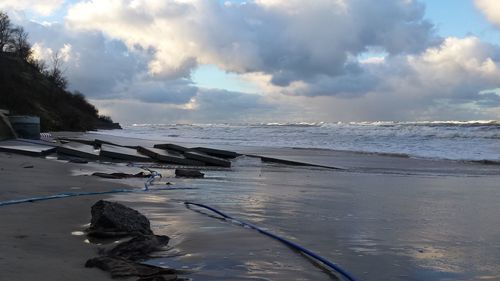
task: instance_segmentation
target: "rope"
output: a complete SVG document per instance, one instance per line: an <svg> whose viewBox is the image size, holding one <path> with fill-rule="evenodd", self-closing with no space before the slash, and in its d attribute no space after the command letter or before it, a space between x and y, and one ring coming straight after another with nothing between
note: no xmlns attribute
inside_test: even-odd
<svg viewBox="0 0 500 281"><path fill-rule="evenodd" d="M359 281L349 273L334 263L305 248L293 242L269 232L252 224L236 219L212 207L202 204L195 203L191 202L184 202L185 206L190 209L188 205L192 205L207 209L223 217L227 221L231 222L236 223L241 226L250 228L255 230L267 236L279 241L292 248L301 252L314 259L319 261L336 272L337 272L350 281Z"/></svg>

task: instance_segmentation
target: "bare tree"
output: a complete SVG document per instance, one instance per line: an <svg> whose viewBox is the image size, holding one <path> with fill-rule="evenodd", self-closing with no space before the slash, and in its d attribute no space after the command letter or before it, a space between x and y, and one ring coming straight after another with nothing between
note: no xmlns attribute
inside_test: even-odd
<svg viewBox="0 0 500 281"><path fill-rule="evenodd" d="M28 61L28 60L32 53L31 45L28 40L28 34L24 29L23 27L15 27L17 28L13 29L12 36L12 52L16 54L19 57L26 61Z"/></svg>
<svg viewBox="0 0 500 281"><path fill-rule="evenodd" d="M35 68L39 73L46 74L47 72L47 65L45 61L41 59L37 59L31 55L30 56L27 61L27 62Z"/></svg>
<svg viewBox="0 0 500 281"><path fill-rule="evenodd" d="M9 18L7 14L1 11L0 12L0 52L4 52L5 50L5 46L7 46L11 40L12 32L12 26Z"/></svg>
<svg viewBox="0 0 500 281"><path fill-rule="evenodd" d="M51 67L47 72L46 74L48 78L52 80L57 86L63 89L66 89L68 83L66 78L63 75L64 70L62 69L63 63L63 59L58 50L57 52L56 52L52 54L51 63Z"/></svg>

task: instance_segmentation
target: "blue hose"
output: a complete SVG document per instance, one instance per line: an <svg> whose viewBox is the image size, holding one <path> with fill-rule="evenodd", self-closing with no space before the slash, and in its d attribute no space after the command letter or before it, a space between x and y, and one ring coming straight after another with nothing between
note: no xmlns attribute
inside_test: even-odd
<svg viewBox="0 0 500 281"><path fill-rule="evenodd" d="M253 229L263 234L279 241L290 247L299 251L321 262L351 281L356 281L358 280L349 274L349 273L338 266L315 253L295 243L285 239L251 224L234 218L216 209L206 205L190 202L184 202L185 206L189 208L189 205L193 205L207 209L221 216L225 219ZM146 192L150 191L149 187L157 176L161 177L160 173L148 169L151 173L151 175L145 183L145 188L141 190L137 189L116 189L107 191L95 192L68 192L45 196L17 199L4 201L0 201L0 207L5 206L40 201L66 198L71 197L97 195L123 193ZM176 188L161 188L156 190L170 190Z"/></svg>
<svg viewBox="0 0 500 281"><path fill-rule="evenodd" d="M154 181L157 176L161 178L162 176L161 174L155 171L151 170L148 168L142 168L150 172L150 176L146 181L144 185L145 186L144 191L148 191L149 189L149 185L151 185L153 181Z"/></svg>
<svg viewBox="0 0 500 281"><path fill-rule="evenodd" d="M142 190L122 189L116 189L112 190L99 192L68 192L45 196L35 197L2 201L0 203L0 207L10 205L32 202L49 200L56 199L60 199L70 197L80 196L99 195L105 194L122 193L129 193L141 191Z"/></svg>
<svg viewBox="0 0 500 281"><path fill-rule="evenodd" d="M55 199L59 199L71 197L81 196L100 195L107 194L126 193L143 192L149 191L149 186L152 184L156 177L161 177L162 175L155 171L149 169L145 169L151 173L144 185L144 190L134 189L116 189L107 191L93 192L67 192L44 196L27 198L10 200L4 201L0 201L0 207L10 205L32 202L50 200ZM176 188L161 188L156 190L170 190Z"/></svg>
<svg viewBox="0 0 500 281"><path fill-rule="evenodd" d="M309 256L310 257L319 261L327 266L337 272L348 280L353 281L359 281L349 273L334 263L303 247L293 242L262 229L254 225L234 218L212 207L202 204L195 203L191 202L184 202L185 206L189 209L189 205L192 205L207 209L223 217L223 218L232 222L237 222L239 225L251 228L263 234L279 241L290 247L299 251Z"/></svg>

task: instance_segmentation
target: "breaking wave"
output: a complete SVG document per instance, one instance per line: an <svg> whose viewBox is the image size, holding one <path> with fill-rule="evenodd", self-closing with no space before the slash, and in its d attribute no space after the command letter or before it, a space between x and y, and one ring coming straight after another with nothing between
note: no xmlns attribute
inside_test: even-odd
<svg viewBox="0 0 500 281"><path fill-rule="evenodd" d="M293 123L260 123L238 124L135 124L124 126L124 130L118 131L104 132L122 136L145 138L159 140L178 142L269 147L286 147L328 149L399 155L408 155L412 157L439 158L459 160L486 161L500 161L500 120L475 120L473 121L438 121L392 122L381 121L373 122L346 122L328 123L324 122L310 123L303 122Z"/></svg>

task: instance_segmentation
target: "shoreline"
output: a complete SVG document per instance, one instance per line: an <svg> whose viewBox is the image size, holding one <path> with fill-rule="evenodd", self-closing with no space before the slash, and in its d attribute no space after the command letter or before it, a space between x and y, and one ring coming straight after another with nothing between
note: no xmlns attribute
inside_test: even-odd
<svg viewBox="0 0 500 281"><path fill-rule="evenodd" d="M261 163L255 159L243 157L235 160L231 169L201 169L207 176L203 179L174 179L171 169L161 170L166 176L156 184L172 183L177 190L166 192L154 191L144 194L79 197L0 208L0 215L4 226L0 233L4 240L0 244L6 258L0 259L0 268L10 279L45 280L111 280L107 273L82 267L86 260L96 255L98 245L84 243L85 237L72 235L73 231L82 231L90 220L90 206L100 199L116 201L139 210L150 219L155 233L171 236L171 248L160 254L169 258L160 258L152 262L186 268L191 273L186 276L198 280L251 280L257 278L272 280L329 280L328 275L285 247L249 231L185 209L181 202L189 200L216 206L234 216L267 228L321 252L363 280L401 280L396 276L411 275L413 280L427 280L431 275L433 280L446 280L447 273L433 265L444 263L451 267L467 262L461 256L466 253L488 265L495 256L491 251L481 252L486 245L495 245L494 232L488 225L497 225L495 203L498 196L495 188L500 176L495 166L372 155L362 155L342 152L287 149L238 147L239 152L248 152L294 160L303 160L345 166L347 171L333 171L320 168ZM0 153L0 165L3 185L0 200L4 200L69 191L102 191L126 186L142 188L143 179L106 180L84 175L97 171L110 172L131 172L135 169L117 164L77 164L60 161ZM475 269L456 275L471 279L500 275L495 269ZM140 140L99 134L99 138L128 144ZM485 242L475 240L468 228L484 232ZM471 240L459 247L450 247L455 243ZM397 270L390 266L396 261L402 265ZM468 220L472 215L484 218L476 221ZM144 145L153 141L141 140ZM88 138L97 134L86 134ZM449 225L443 229L437 226Z"/></svg>
<svg viewBox="0 0 500 281"><path fill-rule="evenodd" d="M446 124L442 127L429 124L422 126L409 125L390 127L373 125L365 126L357 124L353 126L345 125L321 127L307 127L281 126L277 127L269 126L253 126L249 124L245 126L208 124L196 126L168 125L127 126L123 131L110 131L104 133L124 137L152 138L158 140L163 139L171 142L202 143L209 145L216 143L223 145L248 145L279 148L296 148L315 149L319 148L346 151L362 151L370 153L387 153L406 154L419 158L462 160L489 160L496 161L500 160L500 155L497 150L498 128L497 124L486 123L479 126L453 126Z"/></svg>
<svg viewBox="0 0 500 281"><path fill-rule="evenodd" d="M174 143L190 147L202 146L239 151L248 151L285 150L322 151L343 154L352 154L353 157L371 155L375 156L412 159L426 161L430 161L460 163L470 164L491 165L500 165L500 159L456 159L433 157L426 157L413 155L405 153L378 152L364 151L345 150L325 148L303 147L274 147L270 146L266 147L258 146L251 146L224 144L215 144L199 142L188 142L178 141L174 139L168 139L168 140L156 138L150 139L134 137L128 137L106 134L106 130L99 133L95 131L91 131L87 132L57 132L51 133L56 136L82 137L92 139L98 139L100 137L106 140L119 142L121 141L127 144L140 142L149 144L158 143Z"/></svg>

